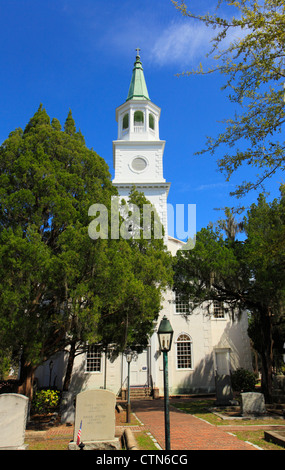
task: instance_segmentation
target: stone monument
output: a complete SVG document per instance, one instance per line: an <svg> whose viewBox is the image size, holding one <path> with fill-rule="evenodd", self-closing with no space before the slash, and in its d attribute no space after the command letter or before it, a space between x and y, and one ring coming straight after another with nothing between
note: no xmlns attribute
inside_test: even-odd
<svg viewBox="0 0 285 470"><path fill-rule="evenodd" d="M78 394L76 398L74 437L73 442L69 443L69 450L80 450L79 443L77 436L80 429L80 441L84 450L118 450L120 447L120 442L118 438L115 438L115 416L116 398L115 394L107 390L87 390Z"/></svg>
<svg viewBox="0 0 285 470"><path fill-rule="evenodd" d="M230 375L217 375L215 376L216 396L216 405L220 406L218 405L224 406L232 404L233 399L233 395Z"/></svg>
<svg viewBox="0 0 285 470"><path fill-rule="evenodd" d="M23 395L12 393L6 393L4 394L0 394L0 425L1 429L0 450L26 450L28 446L24 444L29 399Z"/></svg>

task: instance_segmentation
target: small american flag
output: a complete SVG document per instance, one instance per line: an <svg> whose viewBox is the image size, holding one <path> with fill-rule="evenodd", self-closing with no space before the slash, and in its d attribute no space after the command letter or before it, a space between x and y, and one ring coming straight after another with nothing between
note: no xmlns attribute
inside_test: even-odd
<svg viewBox="0 0 285 470"><path fill-rule="evenodd" d="M77 437L77 441L76 444L78 445L80 444L81 436L82 425L82 421L81 419L80 427L78 431Z"/></svg>

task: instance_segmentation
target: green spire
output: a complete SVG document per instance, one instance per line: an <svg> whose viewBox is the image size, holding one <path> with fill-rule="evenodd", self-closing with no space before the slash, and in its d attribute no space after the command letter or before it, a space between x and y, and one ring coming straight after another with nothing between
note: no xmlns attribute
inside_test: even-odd
<svg viewBox="0 0 285 470"><path fill-rule="evenodd" d="M133 99L138 100L150 100L144 76L142 65L139 54L140 49L137 49L136 61L134 64L133 72L131 82L129 89L128 96L126 101Z"/></svg>

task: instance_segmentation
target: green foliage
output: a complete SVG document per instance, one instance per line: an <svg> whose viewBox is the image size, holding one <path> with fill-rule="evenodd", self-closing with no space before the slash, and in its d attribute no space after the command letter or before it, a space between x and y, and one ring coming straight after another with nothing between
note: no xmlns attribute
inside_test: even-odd
<svg viewBox="0 0 285 470"><path fill-rule="evenodd" d="M243 221L243 227L246 237L244 241L234 240L232 229L235 225L231 217L224 227L230 227L225 238L222 229L222 223L215 231L212 226L197 233L196 244L193 250L178 252L174 266L174 289L182 299L189 302L189 314L193 312L195 308L202 305L210 307L213 300L221 301L230 314L237 315L243 311L248 311L251 316L250 326L248 332L253 342L253 346L261 356L264 393L270 394L272 383L273 351L273 344L282 344L285 319L284 313L285 297L285 248L284 244L285 216L285 200L284 187L281 187L281 197L268 204L262 194L259 198L257 204L252 205Z"/></svg>
<svg viewBox="0 0 285 470"><path fill-rule="evenodd" d="M95 203L104 205L110 214L111 198L118 193L113 186L107 165L103 159L85 145L81 132L77 130L70 110L63 129L57 119L51 120L41 105L24 130L16 129L0 147L0 349L12 347L17 352L21 351L22 363L28 367L35 368L54 354L70 344L78 344L78 351L82 352L87 341L91 344L100 342L104 347L109 344L115 345L112 354L117 354L129 344L145 347L160 309L163 290L171 280L171 257L166 251L161 240L127 239L91 239L88 234L89 217L88 210ZM143 195L132 193L133 201L141 207L146 201Z"/></svg>
<svg viewBox="0 0 285 470"><path fill-rule="evenodd" d="M34 398L33 396L32 405L32 409L34 413L50 413L54 411L58 408L60 399L60 392L56 390L53 390L49 389L47 390L41 390L36 392Z"/></svg>
<svg viewBox="0 0 285 470"><path fill-rule="evenodd" d="M12 132L0 148L0 339L1 348L13 346L16 351L22 349L24 360L35 367L57 351L65 347L68 338L67 333L76 334L82 341L94 325L99 314L97 296L93 289L88 290L96 264L97 254L100 261L101 243L95 244L88 236L88 209L94 201L110 206L110 196L116 193L112 185L109 170L103 159L85 146L81 133L76 132L74 122L70 111L65 126L66 131L62 131L59 122L54 118L50 124L50 118L41 105L24 130L18 129ZM84 292L88 321L78 327L77 314L82 308L82 296Z"/></svg>
<svg viewBox="0 0 285 470"><path fill-rule="evenodd" d="M231 383L234 391L241 392L251 392L255 390L256 378L254 373L250 371L246 370L242 368L239 368L231 373Z"/></svg>
<svg viewBox="0 0 285 470"><path fill-rule="evenodd" d="M201 66L196 70L185 73L189 74L210 74L216 72L221 73L225 79L224 89L229 89L228 99L235 104L235 115L225 121L226 130L214 138L208 138L205 149L199 153L207 151L213 153L217 151L224 156L218 161L219 170L229 179L232 174L244 164L257 168L258 174L254 181L242 183L233 194L241 196L251 189L255 189L278 170L284 168L284 152L285 144L282 133L285 120L283 83L285 79L284 56L284 28L285 6L283 0L261 0L217 1L216 14L202 14L188 9L184 1L172 1L177 9L191 21L199 21L215 31L208 56L213 57L217 65L206 70Z"/></svg>
<svg viewBox="0 0 285 470"><path fill-rule="evenodd" d="M133 187L128 200L128 204L136 204L140 211L140 219L127 240L123 239L109 241L109 256L104 261L104 271L102 275L106 276L106 282L102 282L102 290L100 297L103 301L102 312L98 329L101 335L101 343L106 344L113 344L110 354L114 357L128 346L137 351L141 351L147 346L149 338L154 329L154 322L157 318L161 309L163 292L172 282L172 262L171 255L167 251L162 239L157 239L153 236L155 224L160 224L158 217L154 214L150 231L153 235L148 239L144 239L143 214L143 206L149 203L143 194L138 192Z"/></svg>
<svg viewBox="0 0 285 470"><path fill-rule="evenodd" d="M9 371L11 366L11 351L3 349L0 349L0 380L2 380L5 378Z"/></svg>

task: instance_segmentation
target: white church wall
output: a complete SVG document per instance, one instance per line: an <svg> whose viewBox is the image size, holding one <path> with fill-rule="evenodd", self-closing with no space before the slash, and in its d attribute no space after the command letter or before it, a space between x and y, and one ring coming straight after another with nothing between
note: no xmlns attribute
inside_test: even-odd
<svg viewBox="0 0 285 470"><path fill-rule="evenodd" d="M250 342L247 332L248 325L247 312L243 312L240 317L236 316L233 318L227 314L225 319L219 319L211 318L211 326L213 342L213 347L216 349L229 349L230 355L230 370L233 371L240 367L248 370L252 370Z"/></svg>
<svg viewBox="0 0 285 470"><path fill-rule="evenodd" d="M83 390L90 389L105 389L112 391L116 394L120 393L122 378L122 359L120 355L116 360L112 362L109 360L105 361L105 354L104 351L101 355L101 362L99 371L88 372L86 369L86 354L84 353L76 357L73 368L72 378L69 390L76 394Z"/></svg>
<svg viewBox="0 0 285 470"><path fill-rule="evenodd" d="M140 142L139 145L134 145L134 143L126 145L127 144L122 145L122 142L116 142L116 158L115 177L112 184L121 183L130 183L134 184L139 183L145 183L164 182L165 180L162 174L162 164L163 146L160 140L157 142L152 142L152 145L144 145ZM141 169L136 169L135 165L133 165L133 160L138 157L141 157L145 162L145 167Z"/></svg>
<svg viewBox="0 0 285 470"><path fill-rule="evenodd" d="M175 294L170 290L166 292L162 310L157 325L165 314L170 322L174 331L172 347L168 354L169 370L169 390L171 395L195 393L210 393L215 391L215 384L216 364L215 357L216 351L229 351L229 372L241 367L252 370L249 339L247 333L248 322L246 312L239 318L232 319L228 314L222 319L213 317L213 312L206 308L200 308L186 318L182 314L176 313ZM187 335L191 342L191 367L184 368L178 365L178 340L180 335ZM158 345L156 340L156 349L153 353L156 358L156 368L155 385L160 391L160 395L163 395L163 363L162 356L158 350ZM174 240L174 246L178 245Z"/></svg>

